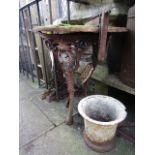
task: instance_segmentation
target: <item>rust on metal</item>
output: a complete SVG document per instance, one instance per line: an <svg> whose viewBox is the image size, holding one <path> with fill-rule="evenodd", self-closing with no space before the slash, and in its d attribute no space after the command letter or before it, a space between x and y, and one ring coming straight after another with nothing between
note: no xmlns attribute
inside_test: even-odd
<svg viewBox="0 0 155 155"><path fill-rule="evenodd" d="M88 79L89 79L93 72L98 62L98 58L100 60L104 57L106 45L107 35L108 32L127 32L127 28L112 27L108 27L108 17L109 13L107 11L104 15L105 17L103 20L104 25L104 29L102 29L102 33L103 37L101 38L100 45L100 50L98 55L98 51L99 29L100 28L96 26L84 25L71 25L67 24L67 25L62 24L58 25L40 26L33 29L33 32L37 32L44 40L47 47L50 51L52 50L55 62L55 72L57 79L58 94L66 94L66 91L62 92L63 88L64 89L66 90L66 85L64 85L65 81L66 78L67 89L69 96L68 100L69 112L67 120L67 124L72 124L73 120L73 108L74 96L76 92L74 86L74 77L73 72L78 69L80 65L79 63L80 59L85 58L85 60L87 59L91 59L90 65L87 66L83 72L81 76L81 85L83 89L84 93L85 96L86 94L86 87ZM89 53L85 52L89 46L92 46L92 54L91 52ZM50 96L52 100L53 99L55 94L51 92Z"/></svg>
<svg viewBox="0 0 155 155"><path fill-rule="evenodd" d="M98 61L102 61L105 57L106 53L106 48L107 38L108 30L109 16L109 12L104 12L106 13L102 14L101 26L100 39L99 48L98 57Z"/></svg>
<svg viewBox="0 0 155 155"><path fill-rule="evenodd" d="M56 71L60 71L60 73L57 73L58 81L58 88L60 85L59 81L61 80L60 77L64 78L62 76L64 73L66 79L67 89L69 97L68 98L68 102L67 107L68 105L69 111L67 120L66 124L71 125L73 122L73 116L72 118L73 112L73 107L75 91L74 86L74 77L73 72L79 68L79 62L82 56L83 57L88 57L95 60L96 55L93 54L95 53L89 53L86 49L90 46L96 45L97 43L98 38L98 34L92 33L88 33L84 34L80 33L64 34L58 35L59 34L49 35L40 33L41 37L44 38L45 45L46 45L48 49L53 51L54 57L55 59ZM93 72L94 68L97 63L92 61L92 65L88 65L88 67L86 67L86 71L87 75L83 78L84 73L82 74L81 83L83 90L83 94L86 95L86 83L89 78ZM50 102L54 97L55 93L50 93L50 94L47 98ZM61 93L61 90L57 92ZM84 52L87 51L86 53ZM62 83L64 82L63 80Z"/></svg>
<svg viewBox="0 0 155 155"><path fill-rule="evenodd" d="M89 147L95 151L98 152L102 153L110 151L115 147L116 140L115 137L113 139L100 143L95 142L89 139L89 138L86 134L84 130L83 134L84 140L88 147Z"/></svg>
<svg viewBox="0 0 155 155"><path fill-rule="evenodd" d="M68 94L69 94L67 106L69 108L69 112L66 124L71 125L73 122L73 116L72 118L73 112L73 107L75 91L74 84L74 77L73 72L79 68L79 62L82 56L83 57L88 57L92 59L92 55L94 55L93 58L96 57L94 53L88 52L87 48L96 44L98 39L98 34L93 34L88 33L84 35L85 34L79 33L76 33L72 34L60 34L62 35L55 34L53 35L41 34L45 41L45 45L46 45L48 49L53 51L55 59L56 59L56 65L60 65L55 67L57 68L57 69L62 71L62 72L65 76L67 87ZM87 75L81 82L84 94L86 95L86 83L89 78L94 70L94 67L96 63L95 61L93 64L88 67L86 67L87 73L90 72Z"/></svg>
<svg viewBox="0 0 155 155"><path fill-rule="evenodd" d="M71 71L67 71L67 69L65 72L67 84L68 85L69 99L69 112L67 120L66 124L67 123L69 125L71 125L73 122L73 116L72 118L73 113L73 109L74 95L74 90L75 92L74 87L74 78L73 71L69 70Z"/></svg>
<svg viewBox="0 0 155 155"><path fill-rule="evenodd" d="M86 83L88 79L89 79L93 72L95 68L94 69L93 64L88 64L83 71L80 76L80 79L82 84Z"/></svg>
<svg viewBox="0 0 155 155"><path fill-rule="evenodd" d="M69 46L71 45L71 43L75 44L75 45L82 40L88 42L86 43L90 44L94 43L94 41L98 40L98 34L94 33L76 33L60 34L48 34L40 32L38 32L38 33L42 38L46 40L50 40L52 44L57 44L58 42L62 43L66 44L65 43Z"/></svg>
<svg viewBox="0 0 155 155"><path fill-rule="evenodd" d="M50 93L50 91L48 90L46 91L42 94L41 93L41 98L42 100L46 99L46 98Z"/></svg>

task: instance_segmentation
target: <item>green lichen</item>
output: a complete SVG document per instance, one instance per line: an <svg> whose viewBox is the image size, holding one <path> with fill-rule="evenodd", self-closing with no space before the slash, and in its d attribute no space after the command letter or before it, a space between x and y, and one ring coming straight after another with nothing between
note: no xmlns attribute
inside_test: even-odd
<svg viewBox="0 0 155 155"><path fill-rule="evenodd" d="M56 27L60 28L58 27L63 28L70 29L75 28L79 28L83 26L84 25L78 25L66 24L62 24L64 23L57 25Z"/></svg>

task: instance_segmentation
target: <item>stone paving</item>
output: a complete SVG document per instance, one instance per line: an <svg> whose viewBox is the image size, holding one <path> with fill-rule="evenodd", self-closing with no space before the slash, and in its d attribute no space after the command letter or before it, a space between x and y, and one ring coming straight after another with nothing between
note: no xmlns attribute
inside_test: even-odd
<svg viewBox="0 0 155 155"><path fill-rule="evenodd" d="M28 79L22 75L20 75L19 102L19 154L22 155L135 155L135 150L134 146L130 144L122 138L117 138L117 143L115 148L111 152L105 153L97 153L88 148L85 144L82 137L81 130L72 126L67 126L64 122L67 115L67 110L65 106L67 100L62 100L58 102L53 102L49 103L45 100L40 100L40 96L44 89L38 88L36 83L33 83Z"/></svg>

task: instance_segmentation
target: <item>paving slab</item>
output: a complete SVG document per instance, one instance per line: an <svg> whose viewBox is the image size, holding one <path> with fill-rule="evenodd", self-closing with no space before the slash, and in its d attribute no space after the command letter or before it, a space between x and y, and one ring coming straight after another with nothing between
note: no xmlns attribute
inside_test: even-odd
<svg viewBox="0 0 155 155"><path fill-rule="evenodd" d="M66 119L68 112L68 108L67 110L66 105L67 99L61 100L59 102L51 101L50 103L45 100L43 100L40 98L41 94L46 90L44 89L38 88L36 84L34 84L29 80L25 77L21 75L20 78L20 100L25 100L29 99L35 105L46 115L46 117L56 125L58 125L64 122ZM25 95L22 95L23 94Z"/></svg>
<svg viewBox="0 0 155 155"><path fill-rule="evenodd" d="M66 101L67 103L66 99L64 100L62 100L58 102L53 101L51 102L50 103L45 100L41 100L39 96L36 96L36 97L32 99L32 102L47 116L50 121L51 121L57 126L64 122L65 122L68 112L68 110L65 105Z"/></svg>
<svg viewBox="0 0 155 155"><path fill-rule="evenodd" d="M38 96L46 89L43 88L38 88L38 86L36 82L32 83L32 81L21 75L20 74L19 83L19 101L22 100L32 99L33 97Z"/></svg>
<svg viewBox="0 0 155 155"><path fill-rule="evenodd" d="M52 128L54 128L54 124L45 117L41 112L31 101L31 97L33 97L32 89L28 85L21 81L20 82L20 94L19 111L19 147L20 147L26 144L32 140L36 138L45 132Z"/></svg>
<svg viewBox="0 0 155 155"><path fill-rule="evenodd" d="M93 151L85 145L81 134L80 131L64 124L57 127L55 128L39 138L35 141L24 147L20 149L20 155L134 155L134 147L123 140L124 139L118 138L118 139L116 147L110 152L106 153L98 153Z"/></svg>
<svg viewBox="0 0 155 155"><path fill-rule="evenodd" d="M20 110L19 111L20 119L19 126L20 130L19 137L20 149L19 151L20 155L134 155L134 146L130 144L122 138L118 138L117 144L115 148L111 152L107 153L96 153L86 146L83 140L81 130L71 127L73 126L68 126L63 123L67 115L67 110L65 106L66 100L63 100L59 102L54 102L49 103L46 101L39 98L40 94L43 93L43 89L37 88L36 85L31 82L24 77L20 77L20 102L19 106ZM54 126L56 123L57 127Z"/></svg>
<svg viewBox="0 0 155 155"><path fill-rule="evenodd" d="M19 140L20 146L24 145L25 144L39 136L43 132L49 129L49 128L53 128L54 126L32 103L28 101L29 102L24 101L22 102L21 100L20 104L19 115L20 115L19 122L19 131L20 135L19 136Z"/></svg>

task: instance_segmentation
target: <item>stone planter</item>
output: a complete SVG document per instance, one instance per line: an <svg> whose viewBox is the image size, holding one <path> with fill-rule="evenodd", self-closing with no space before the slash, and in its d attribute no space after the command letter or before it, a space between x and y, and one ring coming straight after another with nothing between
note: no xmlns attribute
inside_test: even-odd
<svg viewBox="0 0 155 155"><path fill-rule="evenodd" d="M118 124L123 121L126 117L127 114L125 106L119 101L113 98L108 96L98 95L93 95L85 98L81 100L78 106L78 110L81 115L84 119L84 126L85 124L84 133L84 139L86 144L92 149L98 152L104 152L109 151L114 147L115 143L115 135Z"/></svg>

